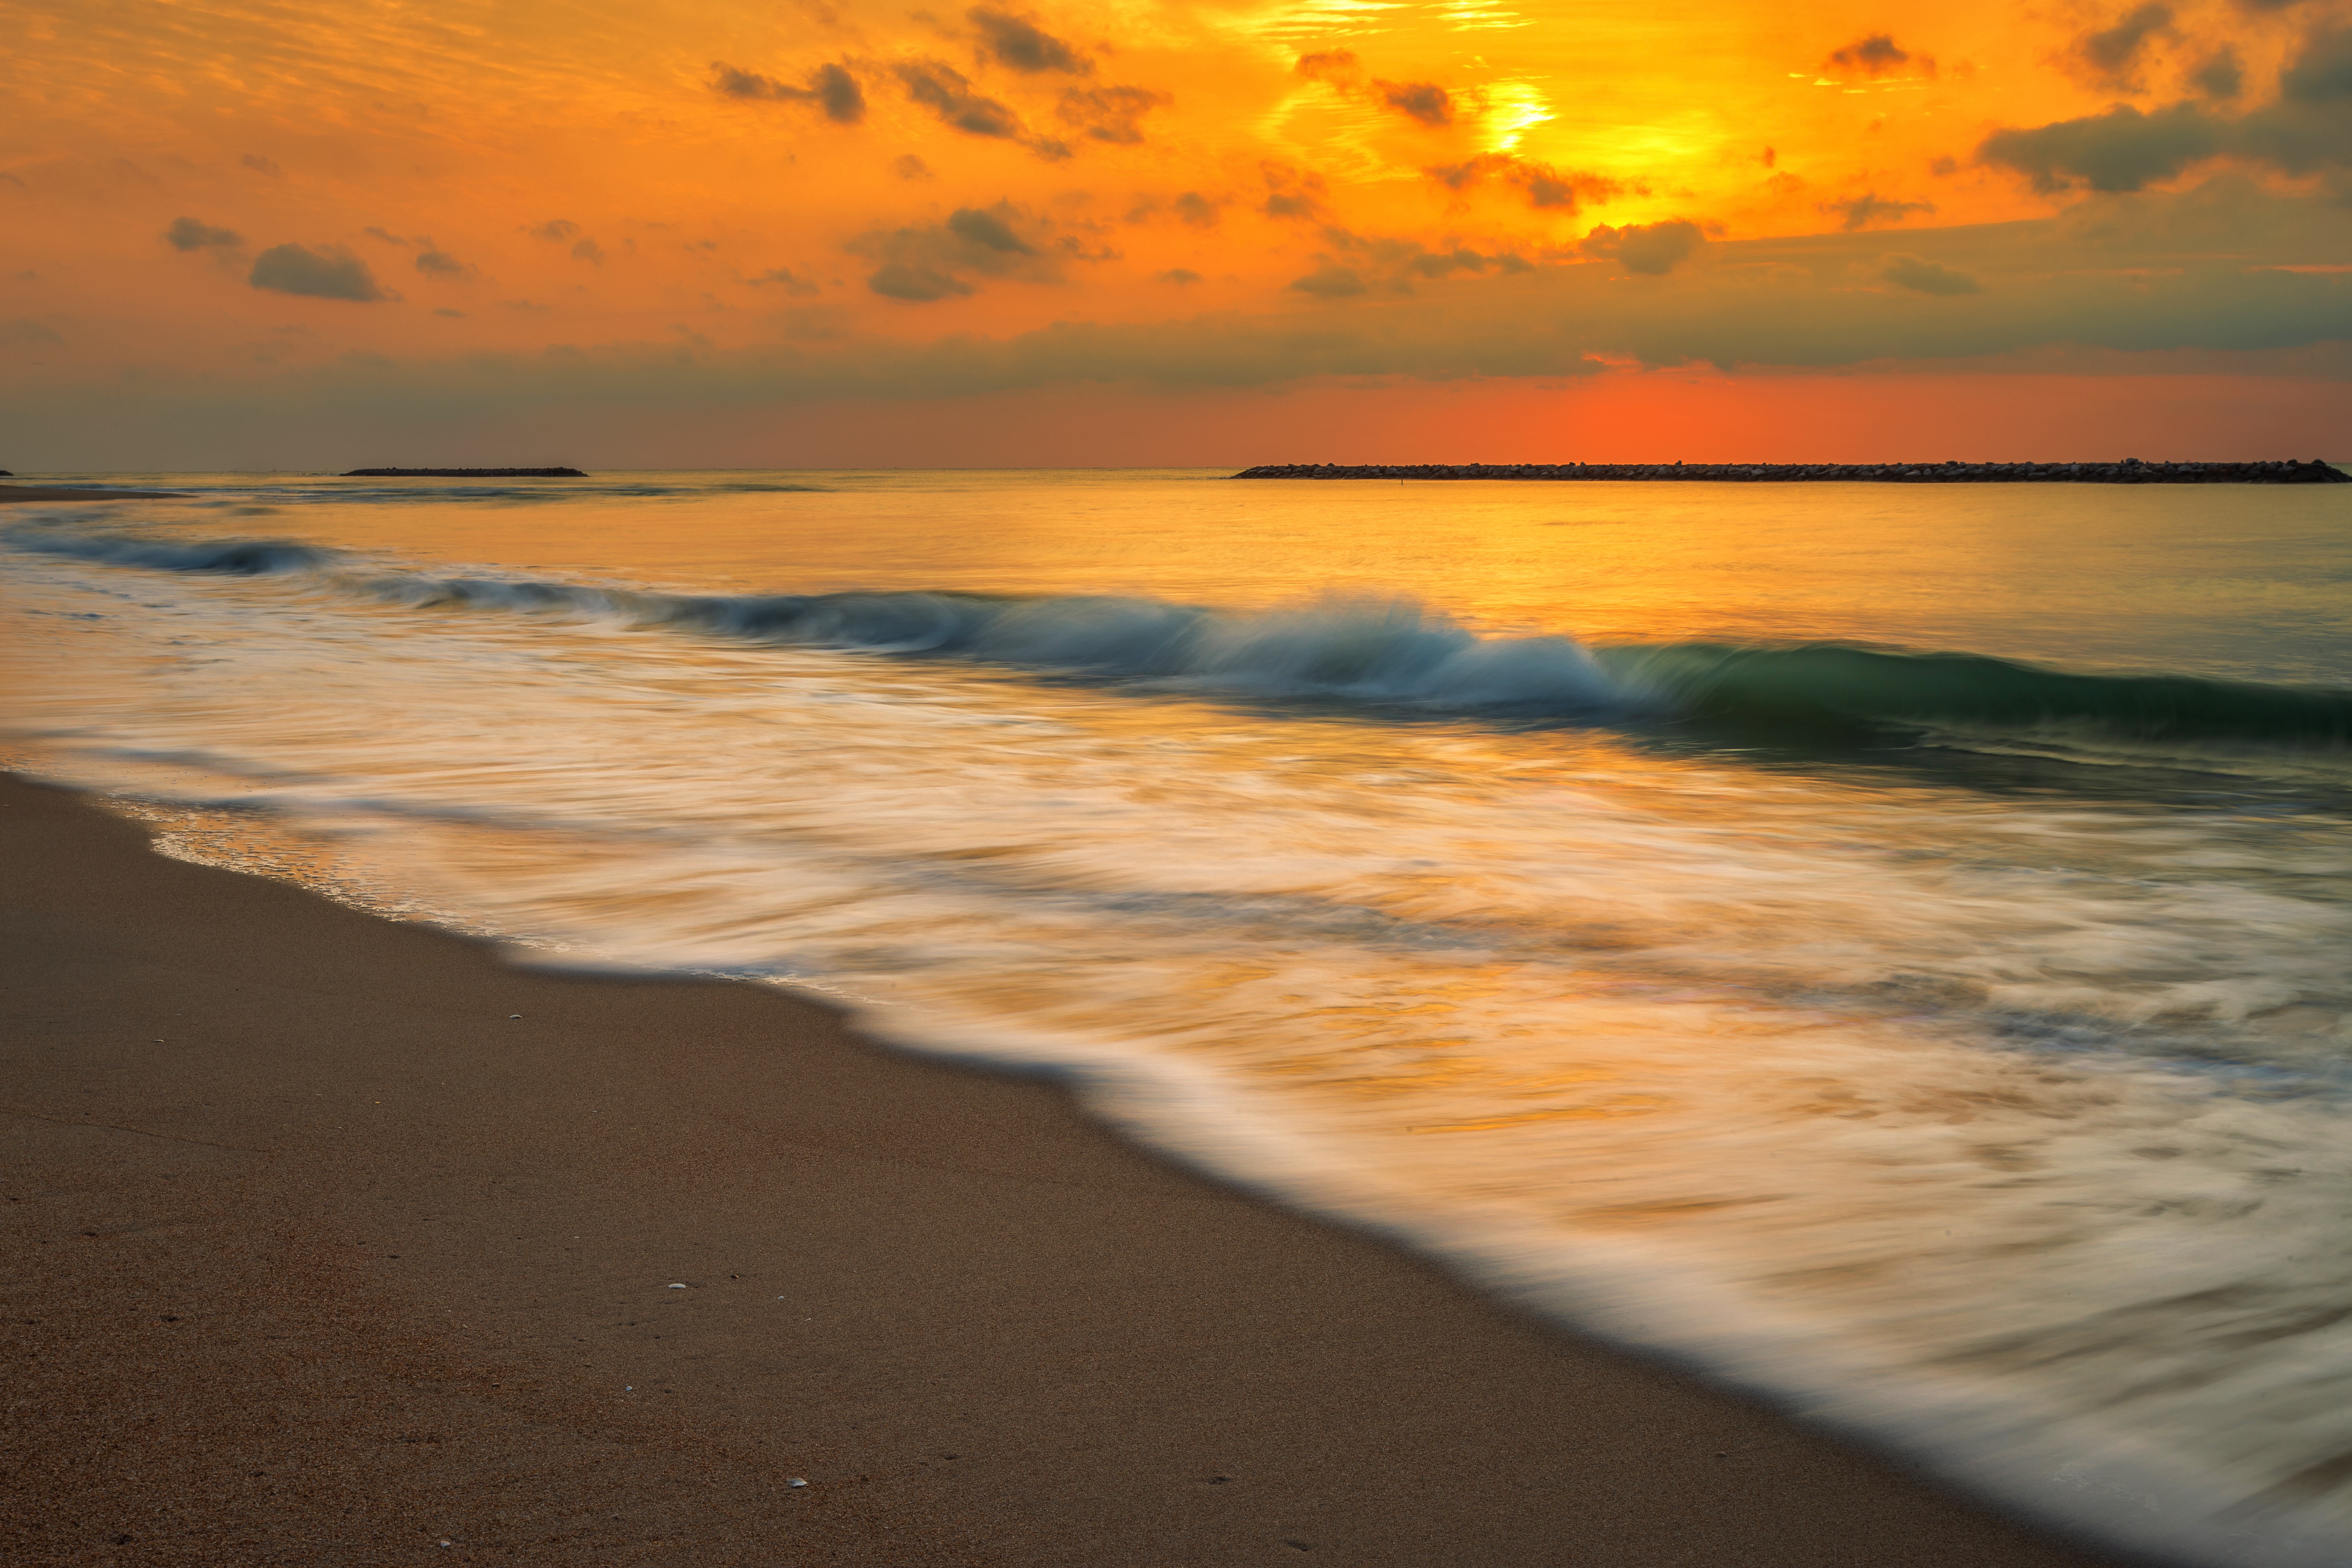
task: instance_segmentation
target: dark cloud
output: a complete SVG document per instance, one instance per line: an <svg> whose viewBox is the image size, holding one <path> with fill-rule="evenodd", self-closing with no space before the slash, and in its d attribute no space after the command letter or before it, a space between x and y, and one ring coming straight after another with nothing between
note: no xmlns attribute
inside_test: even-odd
<svg viewBox="0 0 2352 1568"><path fill-rule="evenodd" d="M1304 54L1295 63L1295 70L1298 75L1313 79L1344 79L1354 77L1359 68L1359 58L1352 51L1339 49Z"/></svg>
<svg viewBox="0 0 2352 1568"><path fill-rule="evenodd" d="M1068 258L1096 259L1069 236L1057 234L1050 221L1007 201L986 208L959 208L942 224L873 230L849 240L844 248L877 264L866 281L873 292L901 300L926 302L974 293L973 278L1052 283L1063 280L1063 264Z"/></svg>
<svg viewBox="0 0 2352 1568"><path fill-rule="evenodd" d="M452 319L466 319L467 315L465 311L444 307L435 309L433 314L437 317Z"/></svg>
<svg viewBox="0 0 2352 1568"><path fill-rule="evenodd" d="M2144 90L2143 71L2148 44L2168 34L2175 16L2169 5L2148 0L2107 27L2084 33L2074 44L2069 56L2077 72L2102 88L2122 91Z"/></svg>
<svg viewBox="0 0 2352 1568"><path fill-rule="evenodd" d="M2325 29L2309 36L2296 59L2284 70L2280 79L2282 97L2289 103L2306 105L2336 105L2352 99L2352 31Z"/></svg>
<svg viewBox="0 0 2352 1568"><path fill-rule="evenodd" d="M1454 117L1453 102L1446 90L1433 82L1397 83L1382 80L1372 83L1373 89L1387 106L1426 126L1439 128L1452 125Z"/></svg>
<svg viewBox="0 0 2352 1568"><path fill-rule="evenodd" d="M1366 292L1368 286L1355 268L1337 263L1327 262L1313 272L1293 280L1287 289L1321 299L1331 300L1351 297Z"/></svg>
<svg viewBox="0 0 2352 1568"><path fill-rule="evenodd" d="M1062 93L1056 114L1065 122L1077 128L1092 139L1112 143L1135 144L1144 141L1139 121L1148 110L1174 101L1169 93L1133 87L1118 86L1101 89L1070 89Z"/></svg>
<svg viewBox="0 0 2352 1568"><path fill-rule="evenodd" d="M826 63L813 69L803 86L794 86L719 62L712 62L710 86L720 95L742 100L815 103L828 119L842 124L856 124L864 119L866 107L862 89L855 76L841 63Z"/></svg>
<svg viewBox="0 0 2352 1568"><path fill-rule="evenodd" d="M1044 32L1031 16L981 5L965 14L981 35L984 53L998 63L1016 71L1032 74L1055 72L1086 76L1093 71L1095 63L1068 42Z"/></svg>
<svg viewBox="0 0 2352 1568"><path fill-rule="evenodd" d="M1179 218L1189 226L1204 228L1216 226L1220 219L1220 212L1217 205L1197 192L1187 191L1179 195L1171 205Z"/></svg>
<svg viewBox="0 0 2352 1568"><path fill-rule="evenodd" d="M404 247L410 242L406 238L394 235L381 226L371 226L362 230L365 235L389 244Z"/></svg>
<svg viewBox="0 0 2352 1568"><path fill-rule="evenodd" d="M787 297L807 297L815 295L821 291L820 286L812 279L802 277L788 268L777 268L747 280L753 287L778 286Z"/></svg>
<svg viewBox="0 0 2352 1568"><path fill-rule="evenodd" d="M247 153L240 160L242 166L269 177L281 177L283 174L281 166L268 157Z"/></svg>
<svg viewBox="0 0 2352 1568"><path fill-rule="evenodd" d="M2194 163L2222 153L2228 141L2223 124L2197 104L2183 102L2147 114L2130 105L2116 105L2103 114L2054 122L2036 129L2010 129L1993 132L1979 146L1979 160L2026 174L2038 191L2050 194L2084 182L2095 191L2116 193L2139 190L2149 182L2175 177Z"/></svg>
<svg viewBox="0 0 2352 1568"><path fill-rule="evenodd" d="M1202 281L1202 275L1191 269L1179 268L1164 270L1153 275L1153 281L1180 285L1191 285Z"/></svg>
<svg viewBox="0 0 2352 1568"><path fill-rule="evenodd" d="M1339 264L1365 289L1376 287L1391 293L1411 294L1416 282L1444 280L1460 273L1481 274L1497 268L1506 272L1528 270L1530 263L1511 253L1483 254L1452 241L1433 248L1417 239L1381 236L1364 236L1334 226L1325 228L1323 238L1346 259ZM1328 292L1295 282L1291 287L1336 297Z"/></svg>
<svg viewBox="0 0 2352 1568"><path fill-rule="evenodd" d="M189 252L205 249L227 250L237 247L243 243L240 236L232 230L209 225L191 216L181 216L173 221L162 235L163 240L180 252Z"/></svg>
<svg viewBox="0 0 2352 1568"><path fill-rule="evenodd" d="M927 181L935 178L933 172L922 158L913 153L907 153L896 158L891 164L893 173L901 179L910 181Z"/></svg>
<svg viewBox="0 0 2352 1568"><path fill-rule="evenodd" d="M605 258L605 251L594 237L583 237L571 247L570 254L576 259L601 266Z"/></svg>
<svg viewBox="0 0 2352 1568"><path fill-rule="evenodd" d="M1591 174L1559 171L1549 165L1503 154L1486 154L1456 164L1424 167L1422 173L1457 192L1464 191L1487 179L1496 179L1524 190L1531 207L1572 213L1580 201L1604 202L1625 188L1617 182Z"/></svg>
<svg viewBox="0 0 2352 1568"><path fill-rule="evenodd" d="M1601 225L1586 237L1580 247L1587 255L1612 258L1628 273L1662 277L1696 252L1705 238L1698 224L1678 218L1647 226L1631 225L1619 228Z"/></svg>
<svg viewBox="0 0 2352 1568"><path fill-rule="evenodd" d="M2192 89L2206 97L2218 100L2236 100L2243 92L2244 76L2242 65L2235 47L2225 45L2216 50L2189 74L2188 82Z"/></svg>
<svg viewBox="0 0 2352 1568"><path fill-rule="evenodd" d="M1939 297L1955 297L1980 292L1979 285L1974 277L1913 255L1898 254L1886 257L1879 275L1886 281L1914 291Z"/></svg>
<svg viewBox="0 0 2352 1568"><path fill-rule="evenodd" d="M1843 74L1859 74L1874 79L1914 65L1924 74L1934 75L1937 68L1933 58L1904 50L1886 32L1866 36L1833 51L1828 58L1827 68Z"/></svg>
<svg viewBox="0 0 2352 1568"><path fill-rule="evenodd" d="M1011 107L978 92L968 79L950 66L935 60L913 60L893 66L894 73L913 100L932 110L945 124L971 135L1015 142L1050 161L1069 157L1071 149L1059 141L1032 135Z"/></svg>
<svg viewBox="0 0 2352 1568"><path fill-rule="evenodd" d="M1821 204L1818 211L1840 216L1842 228L1848 232L1858 231L1874 223L1897 221L1914 213L1933 213L1936 209L1933 203L1905 201L1881 197L1874 191L1853 197Z"/></svg>
<svg viewBox="0 0 2352 1568"><path fill-rule="evenodd" d="M282 244L259 253L248 279L251 287L298 296L362 302L380 301L392 298L377 283L364 261L340 247L323 246L315 250L298 244Z"/></svg>
<svg viewBox="0 0 2352 1568"><path fill-rule="evenodd" d="M462 280L478 276L477 268L437 248L428 248L415 257L415 265L419 272L427 276L446 280Z"/></svg>
<svg viewBox="0 0 2352 1568"><path fill-rule="evenodd" d="M581 234L580 226L569 220L554 219L534 226L528 226L522 231L534 237L561 244L571 240Z"/></svg>

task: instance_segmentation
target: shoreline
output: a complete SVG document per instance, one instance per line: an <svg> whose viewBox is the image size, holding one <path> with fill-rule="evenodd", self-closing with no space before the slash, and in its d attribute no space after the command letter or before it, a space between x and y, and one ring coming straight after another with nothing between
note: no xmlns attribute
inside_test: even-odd
<svg viewBox="0 0 2352 1568"><path fill-rule="evenodd" d="M101 490L89 489L0 484L0 504L70 501L120 500L148 499L188 499L190 493L158 490Z"/></svg>
<svg viewBox="0 0 2352 1568"><path fill-rule="evenodd" d="M12 1296L16 1504L0 1534L17 1563L379 1563L415 1556L660 1563L1395 1563L2087 1568L2132 1561L2021 1524L1919 1474L1670 1370L1534 1323L1383 1242L1249 1197L1135 1150L1084 1117L1056 1086L870 1046L820 1005L746 983L587 976L512 967L484 943L352 910L282 884L163 858L139 827L71 794L0 776L0 839L6 843L8 1220L24 1268Z"/></svg>

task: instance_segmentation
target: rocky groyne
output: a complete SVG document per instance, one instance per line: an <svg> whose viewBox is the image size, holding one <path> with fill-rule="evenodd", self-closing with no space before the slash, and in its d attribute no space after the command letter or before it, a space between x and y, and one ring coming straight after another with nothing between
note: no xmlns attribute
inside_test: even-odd
<svg viewBox="0 0 2352 1568"><path fill-rule="evenodd" d="M2297 484L2352 484L2352 476L2323 461L2147 463L2136 458L2109 462L2045 463L1730 464L1585 464L1263 465L1230 476L1235 479L1449 480L1664 480L1728 482L1859 481L1901 483Z"/></svg>
<svg viewBox="0 0 2352 1568"><path fill-rule="evenodd" d="M583 471L572 468L556 467L552 468L373 468L346 471L341 477L394 478L421 477L481 479L550 478L585 478Z"/></svg>

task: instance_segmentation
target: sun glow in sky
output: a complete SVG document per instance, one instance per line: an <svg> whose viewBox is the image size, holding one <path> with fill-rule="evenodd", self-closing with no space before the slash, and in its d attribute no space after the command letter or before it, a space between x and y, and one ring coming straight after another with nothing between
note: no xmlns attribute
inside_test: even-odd
<svg viewBox="0 0 2352 1568"><path fill-rule="evenodd" d="M2095 456L2121 437L2140 456L2339 455L2352 303L2352 10L2305 0L1657 5L1650 0L1290 0L1252 6L1121 0L1044 6L585 0L574 4L10 0L17 47L0 122L0 465L33 468L565 460L585 465Z"/></svg>

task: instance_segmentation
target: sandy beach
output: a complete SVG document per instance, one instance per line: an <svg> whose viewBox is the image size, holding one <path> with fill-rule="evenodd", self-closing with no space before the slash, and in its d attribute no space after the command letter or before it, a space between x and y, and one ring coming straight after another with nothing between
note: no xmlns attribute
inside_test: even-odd
<svg viewBox="0 0 2352 1568"><path fill-rule="evenodd" d="M141 829L64 793L0 778L5 858L10 1494L0 1552L10 1563L370 1563L415 1561L671 1563L1873 1565L2074 1568L2118 1561L2029 1528L1736 1397L1519 1318L1376 1241L1279 1210L1136 1152L1082 1119L1052 1084L972 1072L867 1047L820 1009L751 985L583 978L515 969L484 946L149 852Z"/></svg>

